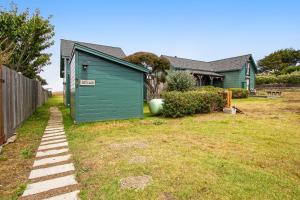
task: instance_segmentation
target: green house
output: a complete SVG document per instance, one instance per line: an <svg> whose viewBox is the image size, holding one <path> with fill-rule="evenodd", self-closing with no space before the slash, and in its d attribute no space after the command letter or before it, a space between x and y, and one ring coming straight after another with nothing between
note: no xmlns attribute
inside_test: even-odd
<svg viewBox="0 0 300 200"><path fill-rule="evenodd" d="M189 71L194 75L197 81L198 86L212 85L217 87L230 88L242 88L250 90L255 88L255 75L257 71L257 67L255 62L251 54L240 56L225 59L207 62L182 58L163 55L163 57L167 58L171 63L172 69L177 70Z"/></svg>
<svg viewBox="0 0 300 200"><path fill-rule="evenodd" d="M147 69L128 62L121 59L123 51L113 47L104 46L63 40L61 46L61 75L64 79L64 94L65 104L69 103L72 117L76 123L91 121L96 121L116 119L143 118L143 109L144 79L145 75L148 71ZM70 49L69 44L73 44ZM68 56L66 52L71 52Z"/></svg>

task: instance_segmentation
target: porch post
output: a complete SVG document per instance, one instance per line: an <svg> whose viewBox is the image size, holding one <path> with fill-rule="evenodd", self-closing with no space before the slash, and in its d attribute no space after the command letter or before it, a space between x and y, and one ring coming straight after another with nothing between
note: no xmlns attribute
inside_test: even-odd
<svg viewBox="0 0 300 200"><path fill-rule="evenodd" d="M210 81L210 85L213 85L213 81L214 77L210 76L209 75Z"/></svg>
<svg viewBox="0 0 300 200"><path fill-rule="evenodd" d="M201 88L202 84L202 75L200 75L198 76L199 80L199 85Z"/></svg>

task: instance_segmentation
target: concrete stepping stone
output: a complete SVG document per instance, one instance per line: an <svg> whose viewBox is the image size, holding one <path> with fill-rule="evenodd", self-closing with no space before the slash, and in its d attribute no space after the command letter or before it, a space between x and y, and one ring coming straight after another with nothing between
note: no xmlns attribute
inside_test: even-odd
<svg viewBox="0 0 300 200"><path fill-rule="evenodd" d="M67 176L61 177L48 180L30 184L28 184L27 189L24 191L23 196L26 196L48 191L54 189L77 184L74 175L69 175Z"/></svg>
<svg viewBox="0 0 300 200"><path fill-rule="evenodd" d="M43 145L39 146L38 151L43 150L55 148L68 146L68 143L66 142L63 142L54 144Z"/></svg>
<svg viewBox="0 0 300 200"><path fill-rule="evenodd" d="M63 130L61 131L49 132L44 134L44 137L47 136L45 137L50 136L56 134L62 134L60 133L65 134L65 132Z"/></svg>
<svg viewBox="0 0 300 200"><path fill-rule="evenodd" d="M132 176L124 178L120 180L120 185L121 189L143 189L152 182L152 177L147 175L143 175L145 176Z"/></svg>
<svg viewBox="0 0 300 200"><path fill-rule="evenodd" d="M79 192L79 190L78 190L68 193L52 197L45 199L43 200L79 200L78 194Z"/></svg>
<svg viewBox="0 0 300 200"><path fill-rule="evenodd" d="M64 129L63 126L59 126L61 127L49 128L46 127L45 132L55 130L63 130Z"/></svg>
<svg viewBox="0 0 300 200"><path fill-rule="evenodd" d="M129 148L147 148L148 146L148 144L142 141L129 141L131 142L121 143L115 143L110 145L111 148L119 150Z"/></svg>
<svg viewBox="0 0 300 200"><path fill-rule="evenodd" d="M64 153L69 151L69 150L68 148L65 148L61 149L55 150L39 151L37 152L36 157L53 156L55 156L53 155Z"/></svg>
<svg viewBox="0 0 300 200"><path fill-rule="evenodd" d="M64 132L64 130L62 129L57 130L45 131L44 134L49 134L53 133Z"/></svg>
<svg viewBox="0 0 300 200"><path fill-rule="evenodd" d="M52 126L48 126L47 125L46 130L55 129L62 128L63 126L62 125L58 125L54 126L50 125Z"/></svg>
<svg viewBox="0 0 300 200"><path fill-rule="evenodd" d="M129 160L130 165L131 164L137 164L146 163L147 162L147 158L144 156L136 156L132 158Z"/></svg>
<svg viewBox="0 0 300 200"><path fill-rule="evenodd" d="M56 133L44 135L43 138L46 138L54 136L65 135L65 133L63 132L59 133Z"/></svg>
<svg viewBox="0 0 300 200"><path fill-rule="evenodd" d="M55 136L44 138L42 138L41 142L42 140L42 142L56 139L63 139L67 137L64 135L57 135L59 136Z"/></svg>
<svg viewBox="0 0 300 200"><path fill-rule="evenodd" d="M69 154L65 155L59 156L54 157L46 158L38 160L35 160L34 165L33 163L33 167L41 166L45 165L50 164L61 162L69 160L71 157L71 155Z"/></svg>
<svg viewBox="0 0 300 200"><path fill-rule="evenodd" d="M29 178L30 179L38 178L51 175L57 174L70 171L74 171L75 169L73 164L71 163L67 164L59 165L56 166L44 168L39 169L35 169L31 171Z"/></svg>
<svg viewBox="0 0 300 200"><path fill-rule="evenodd" d="M63 139L60 139L48 141L41 142L40 146L41 145L52 144L53 143L66 142L67 141L66 138L61 138Z"/></svg>

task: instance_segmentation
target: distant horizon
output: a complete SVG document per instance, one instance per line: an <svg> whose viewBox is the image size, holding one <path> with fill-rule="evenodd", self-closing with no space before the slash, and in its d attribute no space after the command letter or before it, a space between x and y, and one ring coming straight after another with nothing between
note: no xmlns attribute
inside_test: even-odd
<svg viewBox="0 0 300 200"><path fill-rule="evenodd" d="M59 73L60 39L64 39L110 46L122 48L126 55L141 51L150 52L159 55L166 55L202 61L210 61L224 59L248 54L252 54L255 61L277 50L288 48L300 49L300 33L298 8L300 7L300 2L295 0L281 1L277 0L271 1L259 1L243 2L235 0L223 1L219 0L207 1L184 1L178 0L161 2L157 0L147 1L130 0L126 1L90 1L71 3L66 1L52 0L38 1L30 0L26 1L15 0L20 12L29 7L30 12L39 9L43 17L53 16L50 21L55 27L55 44L46 51L52 53L51 62L40 75L48 81L46 88L51 88L55 91L62 91L63 85ZM9 10L10 1L4 1L0 6Z"/></svg>

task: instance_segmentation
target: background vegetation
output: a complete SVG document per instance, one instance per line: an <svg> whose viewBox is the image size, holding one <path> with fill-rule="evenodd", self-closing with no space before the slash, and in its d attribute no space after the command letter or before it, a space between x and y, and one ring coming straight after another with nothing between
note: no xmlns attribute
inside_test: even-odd
<svg viewBox="0 0 300 200"><path fill-rule="evenodd" d="M32 79L39 79L44 85L47 82L39 76L39 74L45 66L50 64L50 53L45 52L45 50L54 44L53 38L54 34L54 26L50 22L50 17L46 18L42 17L39 10L37 10L31 14L30 14L28 9L20 12L15 4L12 4L10 10L7 10L0 7L0 53L1 58L8 49L10 50L9 56L1 63L4 64L10 68L15 70Z"/></svg>

